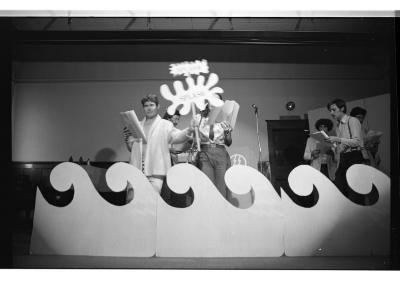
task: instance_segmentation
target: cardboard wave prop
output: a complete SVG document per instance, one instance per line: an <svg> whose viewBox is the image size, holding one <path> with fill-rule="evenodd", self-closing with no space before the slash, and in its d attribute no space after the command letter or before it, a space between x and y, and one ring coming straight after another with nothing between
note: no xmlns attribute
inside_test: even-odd
<svg viewBox="0 0 400 282"><path fill-rule="evenodd" d="M62 163L53 169L50 176L50 181L53 187L59 191L74 189L74 199L66 206L61 208L49 205L39 190L37 192L34 219L34 223L31 240L31 254L49 254L100 256L125 256L150 257L155 254L156 216L157 196L147 178L137 169L131 165L123 163L118 163L109 168L106 174L106 181L111 190L118 191L125 189L129 181L134 189L135 199L125 206L115 206L105 201L98 193L94 187L85 169L74 163Z"/></svg>
<svg viewBox="0 0 400 282"><path fill-rule="evenodd" d="M175 193L185 193L190 186L194 193L194 202L190 207L183 209L173 209L164 202L160 201L157 211L157 256L164 257L262 257L281 256L284 250L283 241L283 215L280 209L281 201L270 182L258 171L248 166L234 166L227 171L225 178L228 189L237 194L246 194L251 193L256 195L253 205L248 209L237 208L223 198L209 178L194 166L184 164L173 166L169 172L168 185ZM185 175L183 180L177 175ZM244 180L251 176L251 181Z"/></svg>
<svg viewBox="0 0 400 282"><path fill-rule="evenodd" d="M299 208L283 190L282 193L282 207L285 212L285 254L289 256L300 256L323 255L329 256L352 255L389 254L389 249L390 219L389 215L390 205L390 180L386 175L370 166L362 165L353 165L347 172L348 185L357 193L364 195L372 193L374 189L378 190L379 198L376 204L371 206L358 205L348 200L328 178L317 170L305 165L301 165L292 170L288 177L289 185L297 195L309 195L314 188L318 190L318 203L311 208ZM377 221L378 217L382 222Z"/></svg>
<svg viewBox="0 0 400 282"><path fill-rule="evenodd" d="M347 172L348 185L359 195L367 195L375 191L380 195L374 204L365 206L354 203L344 196L328 178L310 166L302 165L295 168L290 174L288 180L293 193L300 199L315 195L319 198L315 205L308 207L299 206L283 190L281 199L266 177L251 167L240 165L233 166L225 173L225 181L229 190L237 194L252 194L255 202L246 209L237 208L223 198L208 177L195 167L188 164L179 164L169 170L167 176L168 187L176 193L183 194L191 188L194 194L194 202L188 208L176 208L168 205L152 188L146 177L134 167L125 163L116 163L107 170L106 177L107 185L114 191L122 191L130 183L134 190L134 199L123 206L115 206L106 201L99 195L85 170L74 163L62 163L53 169L50 176L51 186L60 191L75 189L72 201L64 207L56 207L47 203L39 189L36 195L34 225L31 241L31 253L37 254L116 256L150 257L155 254L160 257L262 257L286 255L290 256L335 255L368 255L372 254L387 255L389 251L389 236L390 180L386 175L372 167L364 165L353 165Z"/></svg>

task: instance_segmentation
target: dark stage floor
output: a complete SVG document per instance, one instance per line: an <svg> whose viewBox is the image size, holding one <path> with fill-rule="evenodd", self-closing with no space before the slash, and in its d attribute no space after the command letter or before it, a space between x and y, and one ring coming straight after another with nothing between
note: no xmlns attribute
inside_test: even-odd
<svg viewBox="0 0 400 282"><path fill-rule="evenodd" d="M294 269L320 269L333 270L342 269L375 270L390 269L390 257L289 257L267 258L154 258L108 257L72 256L50 256L28 255L16 255L14 258L14 268L104 268L137 269L277 269L281 270Z"/></svg>

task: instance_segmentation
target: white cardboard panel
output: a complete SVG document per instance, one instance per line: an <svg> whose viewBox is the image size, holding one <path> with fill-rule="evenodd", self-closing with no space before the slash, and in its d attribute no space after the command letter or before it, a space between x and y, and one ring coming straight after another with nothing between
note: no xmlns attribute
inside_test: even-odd
<svg viewBox="0 0 400 282"><path fill-rule="evenodd" d="M194 166L187 164L179 164L171 168L168 173L168 186L177 193L183 193L191 187L194 193L194 200L191 206L183 209L170 207L163 201L158 201L157 214L157 256L164 257L260 257L281 256L283 252L283 218L279 211L281 202L279 197L270 183L261 173L251 167L239 165L233 166L226 172L225 180L230 190L238 194L244 194L249 192L253 189L255 201L252 206L246 209L236 208L224 199L207 176Z"/></svg>
<svg viewBox="0 0 400 282"><path fill-rule="evenodd" d="M302 165L295 168L288 177L290 187L299 195L305 195L310 194L314 183L319 193L319 200L315 206L310 208L303 208L292 202L286 194L282 192L283 209L286 217L285 224L285 254L289 256L301 256L324 255L328 256L359 255L369 255L373 253L387 254L389 219L389 179L386 175L371 167L363 165L357 165L348 170L347 176L350 181L349 186L359 193L366 194L371 191L372 181L376 186L380 196L378 202L372 206L363 206L355 204L346 198L329 179L311 166ZM382 221L382 225L376 223Z"/></svg>
<svg viewBox="0 0 400 282"><path fill-rule="evenodd" d="M53 169L50 176L51 184L58 190L65 190L74 184L74 198L70 204L61 208L50 205L43 197L39 189L36 198L36 202L33 229L31 240L31 254L60 255L116 256L149 257L155 255L156 221L156 203L158 195L154 191L151 185L143 174L133 166L123 163L117 163L110 167L106 174L106 180L111 189L115 191L125 189L128 180L132 185L134 190L134 199L128 204L124 206L115 206L102 199L94 188L86 171L81 167L73 163L62 163Z"/></svg>
<svg viewBox="0 0 400 282"><path fill-rule="evenodd" d="M360 165L354 165L347 170L347 179L350 187L351 187L356 191L360 191L364 187L371 187L372 183L374 184L378 191L379 195L378 201L373 205L367 207L363 215L367 219L368 227L368 233L364 234L370 241L369 242L370 254L377 255L390 255L390 178L382 172L370 166Z"/></svg>
<svg viewBox="0 0 400 282"><path fill-rule="evenodd" d="M155 192L145 176L133 166L123 163L114 164L106 173L107 184L114 191L125 189L127 179L134 187L134 200L121 208L108 203L95 190L86 171L74 163L62 163L52 170L50 181L57 190L66 190L73 184L75 193L72 202L65 207L59 208L48 204L39 190L37 194L31 248L32 254L114 256L150 257L156 254L161 257L276 257L284 253L290 256L333 255L389 255L390 213L390 179L380 171L366 165L354 165L348 171L347 178L354 191L365 194L370 191L373 183L379 192L379 201L371 206L362 206L353 203L341 194L331 181L312 167L303 165L294 169L289 176L289 183L294 192L302 196L310 193L314 183L319 193L319 200L314 207L304 208L297 205L282 191L282 201L268 180L255 169L243 165L232 166L225 175L225 181L232 192L239 194L253 193L254 204L245 209L234 207L222 197L208 177L195 167L187 164L175 165L168 173L168 186L177 193L184 193L190 186L194 192L194 202L190 207L182 209L169 206Z"/></svg>

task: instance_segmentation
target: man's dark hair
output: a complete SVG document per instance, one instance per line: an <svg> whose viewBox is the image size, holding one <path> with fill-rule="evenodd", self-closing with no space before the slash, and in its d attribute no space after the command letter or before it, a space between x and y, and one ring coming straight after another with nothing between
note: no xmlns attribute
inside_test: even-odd
<svg viewBox="0 0 400 282"><path fill-rule="evenodd" d="M343 112L346 113L347 109L346 105L344 100L340 99L335 99L333 100L327 104L327 108L329 112L330 110L330 106L334 104L339 108L339 109L344 108Z"/></svg>
<svg viewBox="0 0 400 282"><path fill-rule="evenodd" d="M320 129L318 128L322 125L326 126L328 130L328 132L332 130L333 126L333 124L331 120L329 119L318 119L315 124L315 128L318 130Z"/></svg>
<svg viewBox="0 0 400 282"><path fill-rule="evenodd" d="M365 117L367 113L366 109L359 107L354 107L350 112L350 116L355 117L358 115L363 115Z"/></svg>
<svg viewBox="0 0 400 282"><path fill-rule="evenodd" d="M141 100L142 105L143 107L146 102L152 102L156 104L158 107L159 103L157 95L153 94L149 94L147 95Z"/></svg>
<svg viewBox="0 0 400 282"><path fill-rule="evenodd" d="M178 110L177 109L173 115L169 115L168 112L165 112L164 117L163 115L163 119L170 120L173 116L178 115L176 116L181 116Z"/></svg>

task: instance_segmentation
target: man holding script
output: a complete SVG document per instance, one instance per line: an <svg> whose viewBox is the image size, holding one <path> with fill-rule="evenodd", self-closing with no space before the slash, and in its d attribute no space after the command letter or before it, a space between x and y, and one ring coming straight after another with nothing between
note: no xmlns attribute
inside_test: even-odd
<svg viewBox="0 0 400 282"><path fill-rule="evenodd" d="M171 160L169 150L169 144L173 144L186 142L190 137L194 130L192 126L183 130L179 130L173 126L172 122L161 118L158 113L160 107L157 95L149 94L141 100L145 116L143 120L139 122L134 121L124 128L125 141L127 146L131 153L130 158L130 163L142 171L148 178L150 182L159 194L167 172L171 166ZM125 122L126 116L130 112L125 112L120 114ZM130 131L128 127L133 127Z"/></svg>

